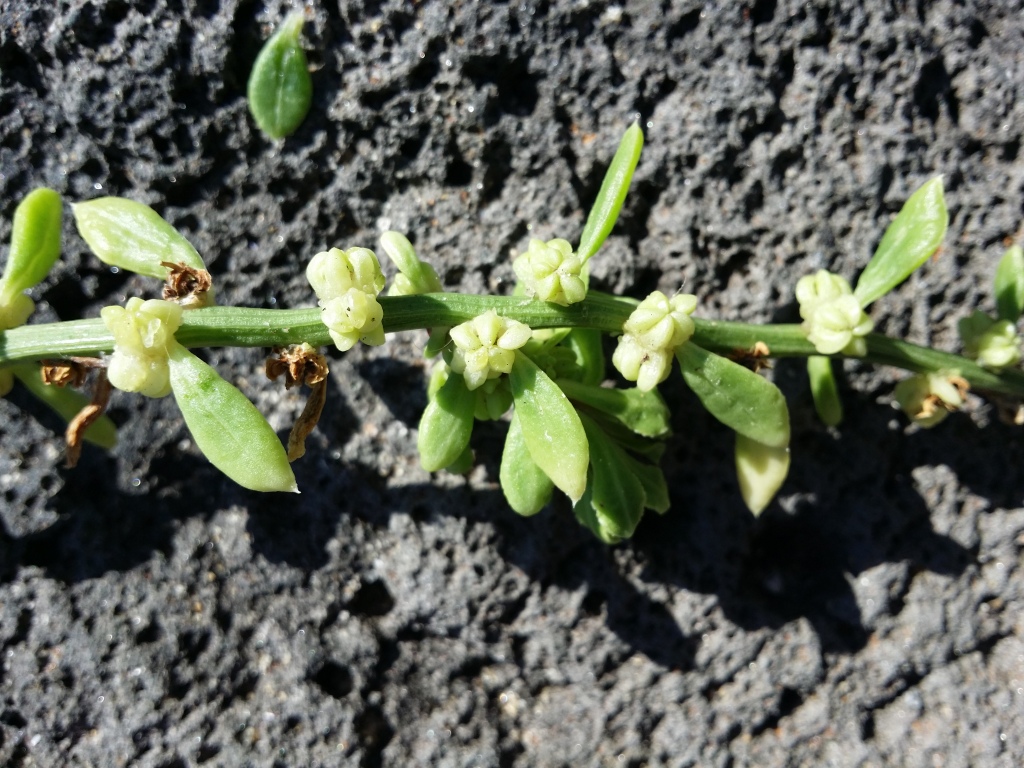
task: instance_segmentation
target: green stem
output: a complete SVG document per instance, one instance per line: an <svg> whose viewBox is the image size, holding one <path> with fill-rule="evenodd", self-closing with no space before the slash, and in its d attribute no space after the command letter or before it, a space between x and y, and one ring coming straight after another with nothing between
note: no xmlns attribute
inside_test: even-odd
<svg viewBox="0 0 1024 768"><path fill-rule="evenodd" d="M394 332L457 325L490 309L534 327L588 327L611 333L618 332L636 305L636 301L591 291L585 301L567 308L520 297L479 296L449 293L399 297L381 297L386 332ZM269 347L306 342L318 347L331 343L318 308L277 310L230 307L213 307L186 312L176 338L187 347L235 346ZM1024 398L1024 371L1015 369L994 374L966 358L875 334L868 335L866 362L889 365L915 372L955 371L975 388ZM101 354L113 350L113 338L100 319L24 326L0 333L0 362ZM818 354L797 324L757 325L695 318L694 342L706 349L726 354L736 350L750 351L758 341L766 344L771 357L807 357Z"/></svg>

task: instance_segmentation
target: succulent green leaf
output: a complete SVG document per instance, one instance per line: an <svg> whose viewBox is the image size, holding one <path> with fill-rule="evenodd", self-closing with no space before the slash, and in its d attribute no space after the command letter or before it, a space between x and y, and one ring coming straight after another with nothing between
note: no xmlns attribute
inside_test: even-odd
<svg viewBox="0 0 1024 768"><path fill-rule="evenodd" d="M590 457L591 469L585 495L573 506L577 518L603 541L611 544L630 537L641 519L645 505L644 485L634 470L634 462L619 445L609 438L597 424L586 416L580 416L590 447Z"/></svg>
<svg viewBox="0 0 1024 768"><path fill-rule="evenodd" d="M37 188L27 195L16 208L13 219L10 250L0 287L0 304L7 304L13 296L33 287L45 278L60 254L62 206L60 195L49 188Z"/></svg>
<svg viewBox="0 0 1024 768"><path fill-rule="evenodd" d="M109 265L140 274L165 279L169 270L160 263L183 264L194 269L205 270L206 266L196 250L180 233L148 206L125 198L105 197L71 205L78 232L101 261Z"/></svg>
<svg viewBox="0 0 1024 768"><path fill-rule="evenodd" d="M450 374L429 402L421 418L418 435L418 448L423 468L431 472L448 467L458 460L468 446L472 431L476 398L476 394L468 389L463 376Z"/></svg>
<svg viewBox="0 0 1024 768"><path fill-rule="evenodd" d="M661 467L638 460L630 456L629 458L633 472L640 481L643 487L645 498L645 508L651 509L659 514L664 514L670 507L670 498L667 483Z"/></svg>
<svg viewBox="0 0 1024 768"><path fill-rule="evenodd" d="M256 59L248 82L247 93L249 109L258 126L265 134L274 139L280 139L295 131L308 113L312 100L312 82L305 53L300 44L299 38L304 22L303 12L296 12L285 20L278 31L267 40Z"/></svg>
<svg viewBox="0 0 1024 768"><path fill-rule="evenodd" d="M510 381L516 412L519 418L525 443L534 462L542 468L555 485L575 503L581 498L586 487L589 456L587 439L578 414L563 392L536 364L520 351L516 350Z"/></svg>
<svg viewBox="0 0 1024 768"><path fill-rule="evenodd" d="M995 294L999 319L1007 320L1015 324L1024 311L1024 249L1019 245L1013 245L1005 252L998 265L995 276Z"/></svg>
<svg viewBox="0 0 1024 768"><path fill-rule="evenodd" d="M559 385L570 399L587 405L613 416L634 432L640 435L653 438L667 436L670 432L670 413L667 406L657 390L642 391L637 388L616 389L591 385L566 379L558 381Z"/></svg>
<svg viewBox="0 0 1024 768"><path fill-rule="evenodd" d="M271 427L259 411L241 391L218 375L214 369L179 344L173 343L169 355L170 380L172 391L189 430L198 448L215 467L241 486L256 491L298 492L296 481L284 447Z"/></svg>
<svg viewBox="0 0 1024 768"><path fill-rule="evenodd" d="M732 361L703 349L692 342L687 342L677 349L676 353L685 381L698 397L706 409L718 420L735 431L765 445L782 448L788 445L790 433L788 409L783 395L775 385L752 371Z"/></svg>
<svg viewBox="0 0 1024 768"><path fill-rule="evenodd" d="M596 253L611 231L619 215L642 150L644 138L638 123L633 123L625 133L605 176L596 200L590 212L576 253L584 263Z"/></svg>
<svg viewBox="0 0 1024 768"><path fill-rule="evenodd" d="M66 422L70 422L91 401L85 395L73 389L43 383L39 364L22 364L12 368L16 378L39 400L55 412ZM108 416L102 415L86 429L83 435L85 440L105 449L109 450L114 448L118 439L116 426Z"/></svg>
<svg viewBox="0 0 1024 768"><path fill-rule="evenodd" d="M854 294L863 308L894 288L901 283L939 248L945 235L948 223L948 216L941 177L935 177L920 187L906 202L900 212L887 229L873 257L859 278Z"/></svg>
<svg viewBox="0 0 1024 768"><path fill-rule="evenodd" d="M418 258L410 241L401 233L393 231L385 231L379 239L385 252L398 269L402 279L396 277L391 290L391 295L409 295L444 291L443 287L433 267Z"/></svg>
<svg viewBox="0 0 1024 768"><path fill-rule="evenodd" d="M532 516L545 507L551 498L554 486L551 480L532 458L525 440L518 417L514 410L503 450L499 473L499 480L506 499L512 509L522 516Z"/></svg>
<svg viewBox="0 0 1024 768"><path fill-rule="evenodd" d="M821 419L827 426L835 427L842 421L843 410L830 357L814 355L807 358L807 369L811 391L816 411Z"/></svg>
<svg viewBox="0 0 1024 768"><path fill-rule="evenodd" d="M790 453L788 447L770 447L737 433L735 451L736 469L742 497L750 511L757 517L768 506L787 476L790 462Z"/></svg>
<svg viewBox="0 0 1024 768"><path fill-rule="evenodd" d="M574 352L578 364L582 371L581 381L586 384L597 385L601 383L605 375L605 361L603 349L602 334L597 329L589 328L573 328L564 341L564 344Z"/></svg>

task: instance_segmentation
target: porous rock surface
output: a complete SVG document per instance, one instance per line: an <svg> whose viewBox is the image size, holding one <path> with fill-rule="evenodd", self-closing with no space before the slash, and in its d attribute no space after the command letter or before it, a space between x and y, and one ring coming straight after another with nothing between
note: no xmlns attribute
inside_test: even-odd
<svg viewBox="0 0 1024 768"><path fill-rule="evenodd" d="M331 357L331 400L297 472L302 496L249 494L217 474L195 450L172 402L117 395L112 409L123 436L112 455L88 448L77 470L63 470L55 420L19 391L0 403L0 764L11 766L883 766L1016 766L1024 763L1024 450L1021 435L979 400L929 433L913 429L889 406L896 371L847 366L845 424L832 432L815 420L800 363L779 362L771 374L791 401L794 468L776 503L757 521L744 510L732 473L732 437L699 409L676 375L665 387L677 429L665 458L674 508L644 520L633 542L608 548L578 526L563 502L526 521L508 511L496 482L503 428L477 427L477 468L466 477L424 473L415 456L416 423L425 401L421 332ZM929 176L944 174L952 223L943 252L872 311L879 329L955 350L955 322L975 307L992 311L992 269L1024 214L1024 12L1015 0L692 2L347 0L309 4L304 38L313 70L314 108L295 135L277 144L260 136L245 108L245 79L262 41L291 8L278 0L0 0L0 237L6 242L15 203L34 186L50 185L74 201L111 193L147 202L183 231L210 263L222 303L267 307L311 306L302 266L326 246L373 245L383 229L404 230L452 290L509 292L512 256L533 236L576 238L620 134L638 117L648 141L621 223L593 264L596 286L633 295L684 288L699 295L701 317L794 322L794 281L823 266L854 279L904 199ZM67 217L62 265L35 292L39 321L96 316L101 306L157 291L153 281L110 271L89 254ZM259 350L213 351L209 358L285 432L301 407L301 396L263 380Z"/></svg>

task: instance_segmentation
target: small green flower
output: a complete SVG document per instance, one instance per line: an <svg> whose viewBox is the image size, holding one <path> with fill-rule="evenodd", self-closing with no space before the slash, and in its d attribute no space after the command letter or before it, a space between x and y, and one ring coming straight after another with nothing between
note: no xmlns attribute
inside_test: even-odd
<svg viewBox="0 0 1024 768"><path fill-rule="evenodd" d="M898 383L894 389L894 395L897 403L910 419L922 427L929 428L939 424L953 411L962 406L969 385L964 379L954 373L942 371L915 375Z"/></svg>
<svg viewBox="0 0 1024 768"><path fill-rule="evenodd" d="M586 284L582 275L583 261L573 253L571 244L563 239L552 239L546 243L538 239L530 239L527 252L514 259L513 268L527 294L540 300L565 306L582 301L586 295Z"/></svg>
<svg viewBox="0 0 1024 768"><path fill-rule="evenodd" d="M108 379L113 386L126 392L136 392L154 398L167 396L171 390L168 358L171 348L177 344L173 336L182 321L182 307L176 303L160 300L144 300L134 297L129 299L125 307L113 306L104 307L100 312L103 322L114 337L115 345L107 370Z"/></svg>
<svg viewBox="0 0 1024 768"><path fill-rule="evenodd" d="M1016 331L1015 324L1008 320L995 320L979 310L960 320L958 324L958 329L963 343L966 356L977 360L979 364L992 370L998 371L1018 363L1021 358L1021 340Z"/></svg>
<svg viewBox="0 0 1024 768"><path fill-rule="evenodd" d="M347 251L335 248L327 252L318 253L307 266L306 275L318 298L318 303L323 309L322 320L327 327L335 344L340 351L347 351L358 341L372 345L382 345L385 339L382 324L383 310L376 298L384 286L384 277L374 252L364 248L352 248Z"/></svg>
<svg viewBox="0 0 1024 768"><path fill-rule="evenodd" d="M532 335L531 329L523 323L499 316L493 309L451 329L450 335L455 345L450 366L452 370L463 375L468 389L472 391L480 387L488 380L510 372L515 359L515 350L525 345Z"/></svg>
<svg viewBox="0 0 1024 768"><path fill-rule="evenodd" d="M696 328L690 316L696 307L696 296L689 294L677 294L670 299L659 291L655 291L646 298L629 317L623 327L624 332L613 355L613 364L627 380L636 382L640 390L649 391L666 379L671 370L675 350L691 338Z"/></svg>
<svg viewBox="0 0 1024 768"><path fill-rule="evenodd" d="M808 339L820 354L827 355L839 353L854 356L863 356L867 350L864 338L873 328L873 322L862 309L849 284L844 278L820 269L815 275L806 276L797 281L796 296L800 305L800 313L805 322L803 326Z"/></svg>

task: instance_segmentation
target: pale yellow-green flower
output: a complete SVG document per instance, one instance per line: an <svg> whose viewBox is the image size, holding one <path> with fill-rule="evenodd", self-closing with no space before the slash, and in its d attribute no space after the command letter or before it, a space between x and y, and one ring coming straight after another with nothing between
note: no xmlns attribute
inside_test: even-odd
<svg viewBox="0 0 1024 768"><path fill-rule="evenodd" d="M174 335L181 323L182 307L176 303L160 300L143 300L133 296L124 307L112 306L105 307L100 311L103 322L114 337L115 347L107 368L107 376L113 386L126 392L136 392L151 397L163 397L171 392L168 357L173 346L177 344Z"/></svg>
<svg viewBox="0 0 1024 768"><path fill-rule="evenodd" d="M864 311L846 279L825 270L820 270L814 275L806 276L797 281L796 296L800 305L800 314L804 320L803 327L808 339L820 354L827 355L839 353L854 356L863 356L867 352L865 337L873 328L873 322Z"/></svg>
<svg viewBox="0 0 1024 768"><path fill-rule="evenodd" d="M582 276L583 262L572 250L571 244L563 239L555 239L545 242L538 239L531 239L526 252L515 259L512 266L527 294L540 300L565 306L582 301L586 295L586 285Z"/></svg>
<svg viewBox="0 0 1024 768"><path fill-rule="evenodd" d="M453 371L463 375L469 390L476 390L488 380L510 372L515 359L515 350L525 345L532 335L531 329L521 322L499 316L493 309L453 328L449 332L455 346L450 366Z"/></svg>
<svg viewBox="0 0 1024 768"><path fill-rule="evenodd" d="M958 327L964 346L965 355L976 360L984 367L997 371L1018 363L1021 358L1021 340L1016 331L1015 324L1007 320L995 320L979 310L960 320Z"/></svg>
<svg viewBox="0 0 1024 768"><path fill-rule="evenodd" d="M696 296L689 294L677 294L670 299L660 291L655 291L646 298L629 317L623 327L624 332L613 355L613 364L627 380L636 382L639 389L649 391L666 379L670 372L675 350L692 337L695 327L690 316L696 307Z"/></svg>
<svg viewBox="0 0 1024 768"><path fill-rule="evenodd" d="M345 352L359 341L372 345L382 345L385 339L382 325L383 311L377 299L385 280L375 253L365 248L352 248L346 251L336 248L316 254L307 267L306 275L318 298L318 303L323 308L322 319L338 349Z"/></svg>

